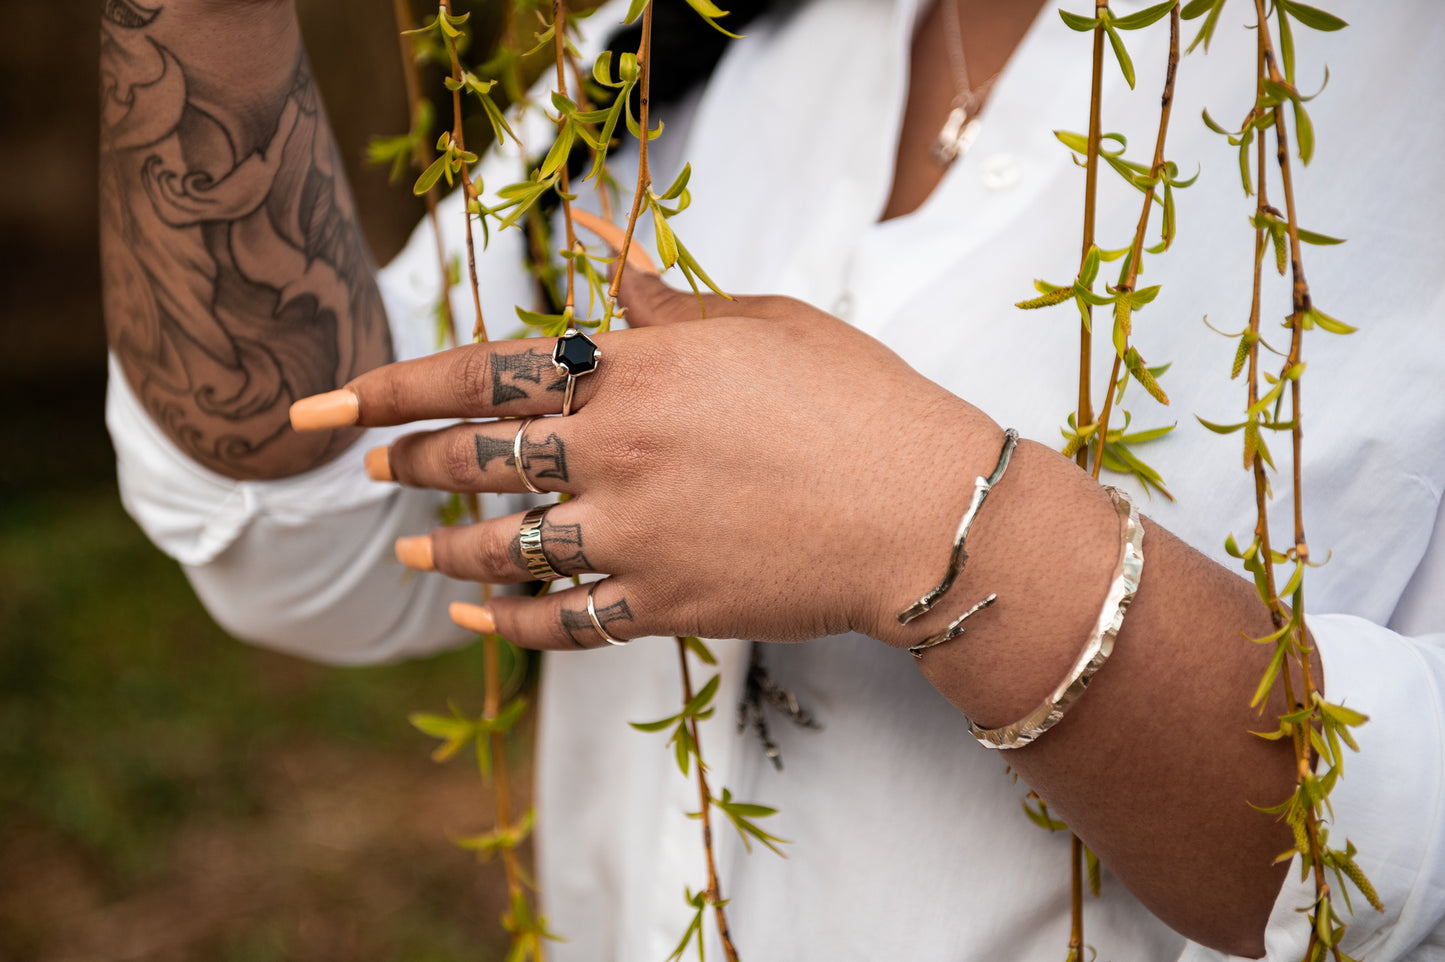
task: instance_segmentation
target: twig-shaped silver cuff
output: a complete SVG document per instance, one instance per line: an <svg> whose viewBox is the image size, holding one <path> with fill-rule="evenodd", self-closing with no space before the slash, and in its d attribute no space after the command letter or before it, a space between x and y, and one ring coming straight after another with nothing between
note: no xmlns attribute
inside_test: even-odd
<svg viewBox="0 0 1445 962"><path fill-rule="evenodd" d="M1142 550L1143 532L1137 507L1117 488L1106 487L1121 522L1121 551L1110 586L1095 626L1084 649L1067 675L1040 705L1021 720L1000 728L984 729L970 722L971 733L987 748L1010 749L1026 746L1059 722L1067 710L1081 695L1094 675L1110 656L1126 610L1135 596L1141 577L1144 558Z"/></svg>
<svg viewBox="0 0 1445 962"><path fill-rule="evenodd" d="M1005 473L1018 439L1017 431L1010 428L1005 431L1004 440L995 469L988 478L976 477L973 495L954 536L947 572L943 579L916 602L899 612L897 616L899 623L905 625L929 611L950 589L963 569L968 556L965 550L965 542L972 525L988 494Z"/></svg>
<svg viewBox="0 0 1445 962"><path fill-rule="evenodd" d="M948 625L944 630L915 646L909 648L910 653L917 659L921 659L924 651L937 645L953 640L964 633L964 622L975 613L992 605L997 599L997 593L992 593L970 608Z"/></svg>

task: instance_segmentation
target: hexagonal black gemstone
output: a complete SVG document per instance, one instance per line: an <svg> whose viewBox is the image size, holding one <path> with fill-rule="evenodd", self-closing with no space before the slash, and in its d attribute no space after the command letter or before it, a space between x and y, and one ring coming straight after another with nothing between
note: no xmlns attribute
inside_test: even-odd
<svg viewBox="0 0 1445 962"><path fill-rule="evenodd" d="M554 362L564 366L570 375L579 376L594 371L598 365L596 345L584 334L573 330L558 339L553 355Z"/></svg>

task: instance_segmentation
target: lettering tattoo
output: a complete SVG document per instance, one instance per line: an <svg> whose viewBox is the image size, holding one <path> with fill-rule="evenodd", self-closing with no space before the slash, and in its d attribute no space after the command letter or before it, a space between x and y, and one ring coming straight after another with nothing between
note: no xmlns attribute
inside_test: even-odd
<svg viewBox="0 0 1445 962"><path fill-rule="evenodd" d="M569 480L564 443L556 433L551 433L544 440L536 441L529 437L524 437L522 444L523 465L531 479L553 479L565 482ZM479 433L474 436L476 459L479 470L485 472L491 462L500 458L505 466L515 467L514 448L513 440L491 438Z"/></svg>
<svg viewBox="0 0 1445 962"><path fill-rule="evenodd" d="M322 463L343 449L356 432L299 435L289 429L288 405L300 397L333 389L363 371L393 359L389 331L370 260L312 76L298 45L292 72L254 70L255 82L236 82L235 50L207 52L185 22L168 21L165 7L144 8L131 0L104 0L102 19L100 213L104 299L110 343L130 385L151 417L182 450L209 468L234 478L290 475Z"/></svg>
<svg viewBox="0 0 1445 962"><path fill-rule="evenodd" d="M492 403L497 406L510 401L531 398L537 391L561 392L565 390L566 377L558 375L550 352L531 349L514 354L494 354L490 360L490 366L493 390ZM543 389L544 378L548 385Z"/></svg>
<svg viewBox="0 0 1445 962"><path fill-rule="evenodd" d="M605 643L598 634L585 608L578 611L567 609L561 610L561 623L564 632L575 647L582 649L598 647L598 641ZM625 597L611 604L596 607L597 618L610 634L619 635L611 626L617 622L630 622L634 619ZM584 643L584 639L593 643Z"/></svg>
<svg viewBox="0 0 1445 962"><path fill-rule="evenodd" d="M580 524L554 524L544 516L540 532L543 553L555 571L565 575L572 575L597 571L585 554L583 548L583 538ZM521 569L526 569L526 562L521 553L520 535L512 540L509 550L512 561Z"/></svg>

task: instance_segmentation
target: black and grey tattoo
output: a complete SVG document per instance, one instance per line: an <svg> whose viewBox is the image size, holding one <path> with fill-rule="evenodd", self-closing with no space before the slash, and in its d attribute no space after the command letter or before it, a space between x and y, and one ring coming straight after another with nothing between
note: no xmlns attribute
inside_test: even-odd
<svg viewBox="0 0 1445 962"><path fill-rule="evenodd" d="M523 466L531 479L552 479L565 482L569 480L564 442L555 432L540 441L524 436L522 444ZM476 462L479 470L485 472L492 461L501 459L504 466L515 467L514 445L512 440L494 438L478 433L474 437Z"/></svg>
<svg viewBox="0 0 1445 962"><path fill-rule="evenodd" d="M563 630L573 645L580 649L599 647L596 642L601 639L585 608L578 611L567 609L561 610L561 622ZM596 610L597 618L610 633L616 635L611 629L612 624L625 621L630 622L635 620L624 597L606 606L598 606Z"/></svg>
<svg viewBox="0 0 1445 962"><path fill-rule="evenodd" d="M251 85L234 83L235 63L228 73L214 68L230 53L205 51L158 5L152 10L129 0L104 0L101 47L101 247L107 322L111 345L141 403L172 440L201 464L233 477L279 476L313 467L340 451L350 434L297 436L288 426L290 402L334 387L392 357L389 332L371 264L315 86L298 42L289 80L281 69Z"/></svg>
<svg viewBox="0 0 1445 962"><path fill-rule="evenodd" d="M565 391L566 378L558 374L550 352L530 349L524 352L513 354L494 354L490 360L492 384L492 404L499 405L511 401L528 399L540 390L560 393ZM547 387L541 388L545 380Z"/></svg>
<svg viewBox="0 0 1445 962"><path fill-rule="evenodd" d="M555 524L544 516L540 532L543 553L555 571L566 576L597 571L584 553L581 524ZM511 560L521 569L526 569L527 565L521 551L521 542L519 536L510 543Z"/></svg>

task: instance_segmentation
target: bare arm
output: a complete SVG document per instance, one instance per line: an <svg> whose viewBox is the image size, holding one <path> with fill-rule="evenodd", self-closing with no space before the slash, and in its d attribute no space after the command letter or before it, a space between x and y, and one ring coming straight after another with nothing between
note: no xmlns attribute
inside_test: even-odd
<svg viewBox="0 0 1445 962"><path fill-rule="evenodd" d="M576 384L578 414L533 423L523 439L523 469L540 487L577 496L549 510L540 531L543 552L559 573L604 572L594 596L597 621L618 638L678 634L782 641L861 631L899 648L918 643L990 591L1000 598L960 639L929 650L919 664L928 679L968 717L989 728L1014 722L1036 707L1078 656L1098 614L1119 552L1120 522L1106 492L1072 462L1034 442L1023 442L968 538L969 566L941 605L904 628L894 615L937 579L972 478L991 473L1003 431L982 412L919 376L877 342L797 302L768 297L709 302L708 321L696 324L697 300L629 270L623 292L633 330L596 335L606 361ZM1142 581L1110 660L1058 727L1006 759L1150 910L1181 933L1213 947L1256 956L1287 867L1274 858L1292 845L1289 827L1250 805L1274 805L1290 793L1295 768L1290 747L1248 734L1266 723L1247 704L1270 651L1240 638L1268 634L1271 618L1248 584L1146 519ZM301 426L380 425L441 416L531 416L557 412L559 379L534 341L468 347L368 373L336 394L300 404L293 416ZM514 451L516 423L470 423L404 437L367 458L372 477L449 490L521 491ZM531 647L567 650L605 645L588 612L586 585L534 598L494 597L487 608L452 606L458 623ZM526 581L518 516L399 541L398 557L413 568L493 583Z"/></svg>
<svg viewBox="0 0 1445 962"><path fill-rule="evenodd" d="M312 468L334 457L356 437L354 430L331 437L298 435L289 428L286 409L299 397L330 389L392 358L388 329L374 274L289 1L170 0L147 8L132 0L104 0L102 19L100 213L105 315L111 347L147 412L183 451L213 471L235 478L282 477Z"/></svg>

